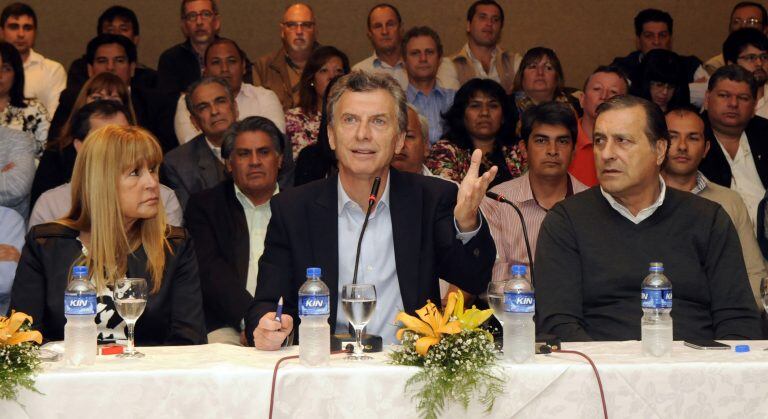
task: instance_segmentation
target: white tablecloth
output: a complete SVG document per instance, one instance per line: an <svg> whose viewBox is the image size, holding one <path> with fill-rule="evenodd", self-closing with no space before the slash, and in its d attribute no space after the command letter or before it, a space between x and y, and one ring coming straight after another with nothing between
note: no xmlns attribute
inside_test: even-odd
<svg viewBox="0 0 768 419"><path fill-rule="evenodd" d="M42 394L24 391L19 401L24 407L12 402L0 402L0 418L234 418L239 417L264 418L268 417L270 385L273 365L280 357L298 353L294 347L271 353L219 344L194 347L141 348L147 357L129 361L111 356L99 357L95 365L76 369L64 366L62 362L44 364L44 372L37 377L37 388ZM606 394L609 416L613 418L742 418L768 417L768 351L763 351L768 342L752 341L749 354L730 351L696 351L676 341L672 357L665 359L640 357L640 342L584 343L566 344L564 348L579 350L591 356L598 366ZM286 361L279 370L274 418L417 418L415 406L403 392L404 383L417 369L387 365L386 354L377 354L372 362L346 362L337 354L328 367L304 368L295 360ZM590 366L580 357L568 354L536 355L533 363L504 366L507 379L505 394L499 397L489 417L508 418L597 418L602 416L598 387ZM471 405L467 412L458 406L449 406L444 413L445 418L483 417L481 405Z"/></svg>

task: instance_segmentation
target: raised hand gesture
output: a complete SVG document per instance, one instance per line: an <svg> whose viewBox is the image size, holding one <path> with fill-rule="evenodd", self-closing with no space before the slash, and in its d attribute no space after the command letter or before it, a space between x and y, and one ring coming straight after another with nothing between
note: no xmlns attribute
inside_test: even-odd
<svg viewBox="0 0 768 419"><path fill-rule="evenodd" d="M480 177L479 173L479 169L482 158L482 150L475 149L471 157L471 163L468 171L461 183L457 195L457 202L454 211L454 216L459 229L462 233L474 230L478 228L479 224L478 212L479 206L484 197L490 183L495 177L498 170L497 166L494 166Z"/></svg>

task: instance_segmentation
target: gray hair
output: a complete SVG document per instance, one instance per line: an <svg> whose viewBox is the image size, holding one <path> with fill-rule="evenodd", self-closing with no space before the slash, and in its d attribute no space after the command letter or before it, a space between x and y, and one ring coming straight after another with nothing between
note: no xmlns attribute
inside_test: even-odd
<svg viewBox="0 0 768 419"><path fill-rule="evenodd" d="M410 103L407 103L407 107L415 113L419 122L423 139L429 143L429 123L427 118L419 112L419 111L415 106Z"/></svg>
<svg viewBox="0 0 768 419"><path fill-rule="evenodd" d="M269 119L259 116L252 116L239 121L234 122L227 130L224 134L221 149L221 154L223 159L228 159L234 149L237 136L245 132L250 132L259 131L265 133L271 138L273 146L278 155L282 155L285 142L285 138L276 125Z"/></svg>
<svg viewBox="0 0 768 419"><path fill-rule="evenodd" d="M362 71L354 71L339 78L337 82L333 85L328 95L327 102L328 125L333 127L335 110L337 104L344 93L349 92L369 92L380 89L385 91L390 94L395 103L395 112L397 119L398 134L403 133L407 131L407 104L405 92L396 80L390 76L385 74L374 74Z"/></svg>
<svg viewBox="0 0 768 419"><path fill-rule="evenodd" d="M225 90L230 103L234 103L235 99L231 88L226 80L220 77L213 77L211 76L202 78L192 83L187 90L185 97L185 105L190 114L195 115L194 109L194 105L192 102L192 96L194 92L198 87L210 84L218 84L224 87Z"/></svg>

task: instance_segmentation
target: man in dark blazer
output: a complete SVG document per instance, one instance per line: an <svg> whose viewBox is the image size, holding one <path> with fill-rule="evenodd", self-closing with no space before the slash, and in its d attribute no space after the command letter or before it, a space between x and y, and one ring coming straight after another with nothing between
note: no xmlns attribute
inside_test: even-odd
<svg viewBox="0 0 768 419"><path fill-rule="evenodd" d="M259 258L262 254L267 225L271 216L269 202L273 195L279 192L277 177L282 161L281 155L285 141L280 131L272 121L262 117L250 117L240 122L235 122L225 134L222 146L222 155L232 179L225 180L214 187L193 195L189 201L186 211L186 225L193 237L198 262L209 343L246 344L242 323L255 292Z"/></svg>
<svg viewBox="0 0 768 419"><path fill-rule="evenodd" d="M305 280L305 269L310 266L322 268L324 281L330 289L330 322L332 330L345 329L347 319L339 311L339 291L343 284L351 283L358 226L368 205L371 186L376 176L382 178L376 203L362 247L372 249L374 254L362 255L364 268L358 281L377 285L377 312L368 325L368 332L381 335L386 340L395 333L391 322L399 308L411 313L428 301L440 302L438 276L473 294L481 294L489 281L495 254L495 247L488 228L478 209L490 182L497 172L496 166L479 177L478 171L482 153L475 149L470 168L457 193L455 185L441 180L389 169L393 156L402 148L407 125L407 111L405 94L393 78L361 72L354 72L339 79L329 94L329 141L337 156L339 169L338 175L283 192L271 200L272 215L266 237L264 252L260 260L256 294L246 317L246 335L250 343L263 350L277 350L298 322L298 289ZM275 320L276 302L282 295L285 309L280 321Z"/></svg>
<svg viewBox="0 0 768 419"><path fill-rule="evenodd" d="M705 135L713 141L709 151L699 166L699 170L712 182L736 190L747 205L752 221L756 222L757 207L768 186L768 120L754 115L755 110L757 85L750 72L737 65L731 64L720 68L711 76L705 99L705 105L707 112L704 117L706 124ZM744 154L748 146L750 155ZM728 157L722 150L728 151Z"/></svg>

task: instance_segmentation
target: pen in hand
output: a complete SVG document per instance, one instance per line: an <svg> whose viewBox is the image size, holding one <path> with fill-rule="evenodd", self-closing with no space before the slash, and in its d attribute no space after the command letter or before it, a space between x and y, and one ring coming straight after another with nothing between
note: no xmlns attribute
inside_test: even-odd
<svg viewBox="0 0 768 419"><path fill-rule="evenodd" d="M277 308L276 310L275 321L280 322L281 322L281 318L283 310L283 297L281 296L278 302Z"/></svg>

